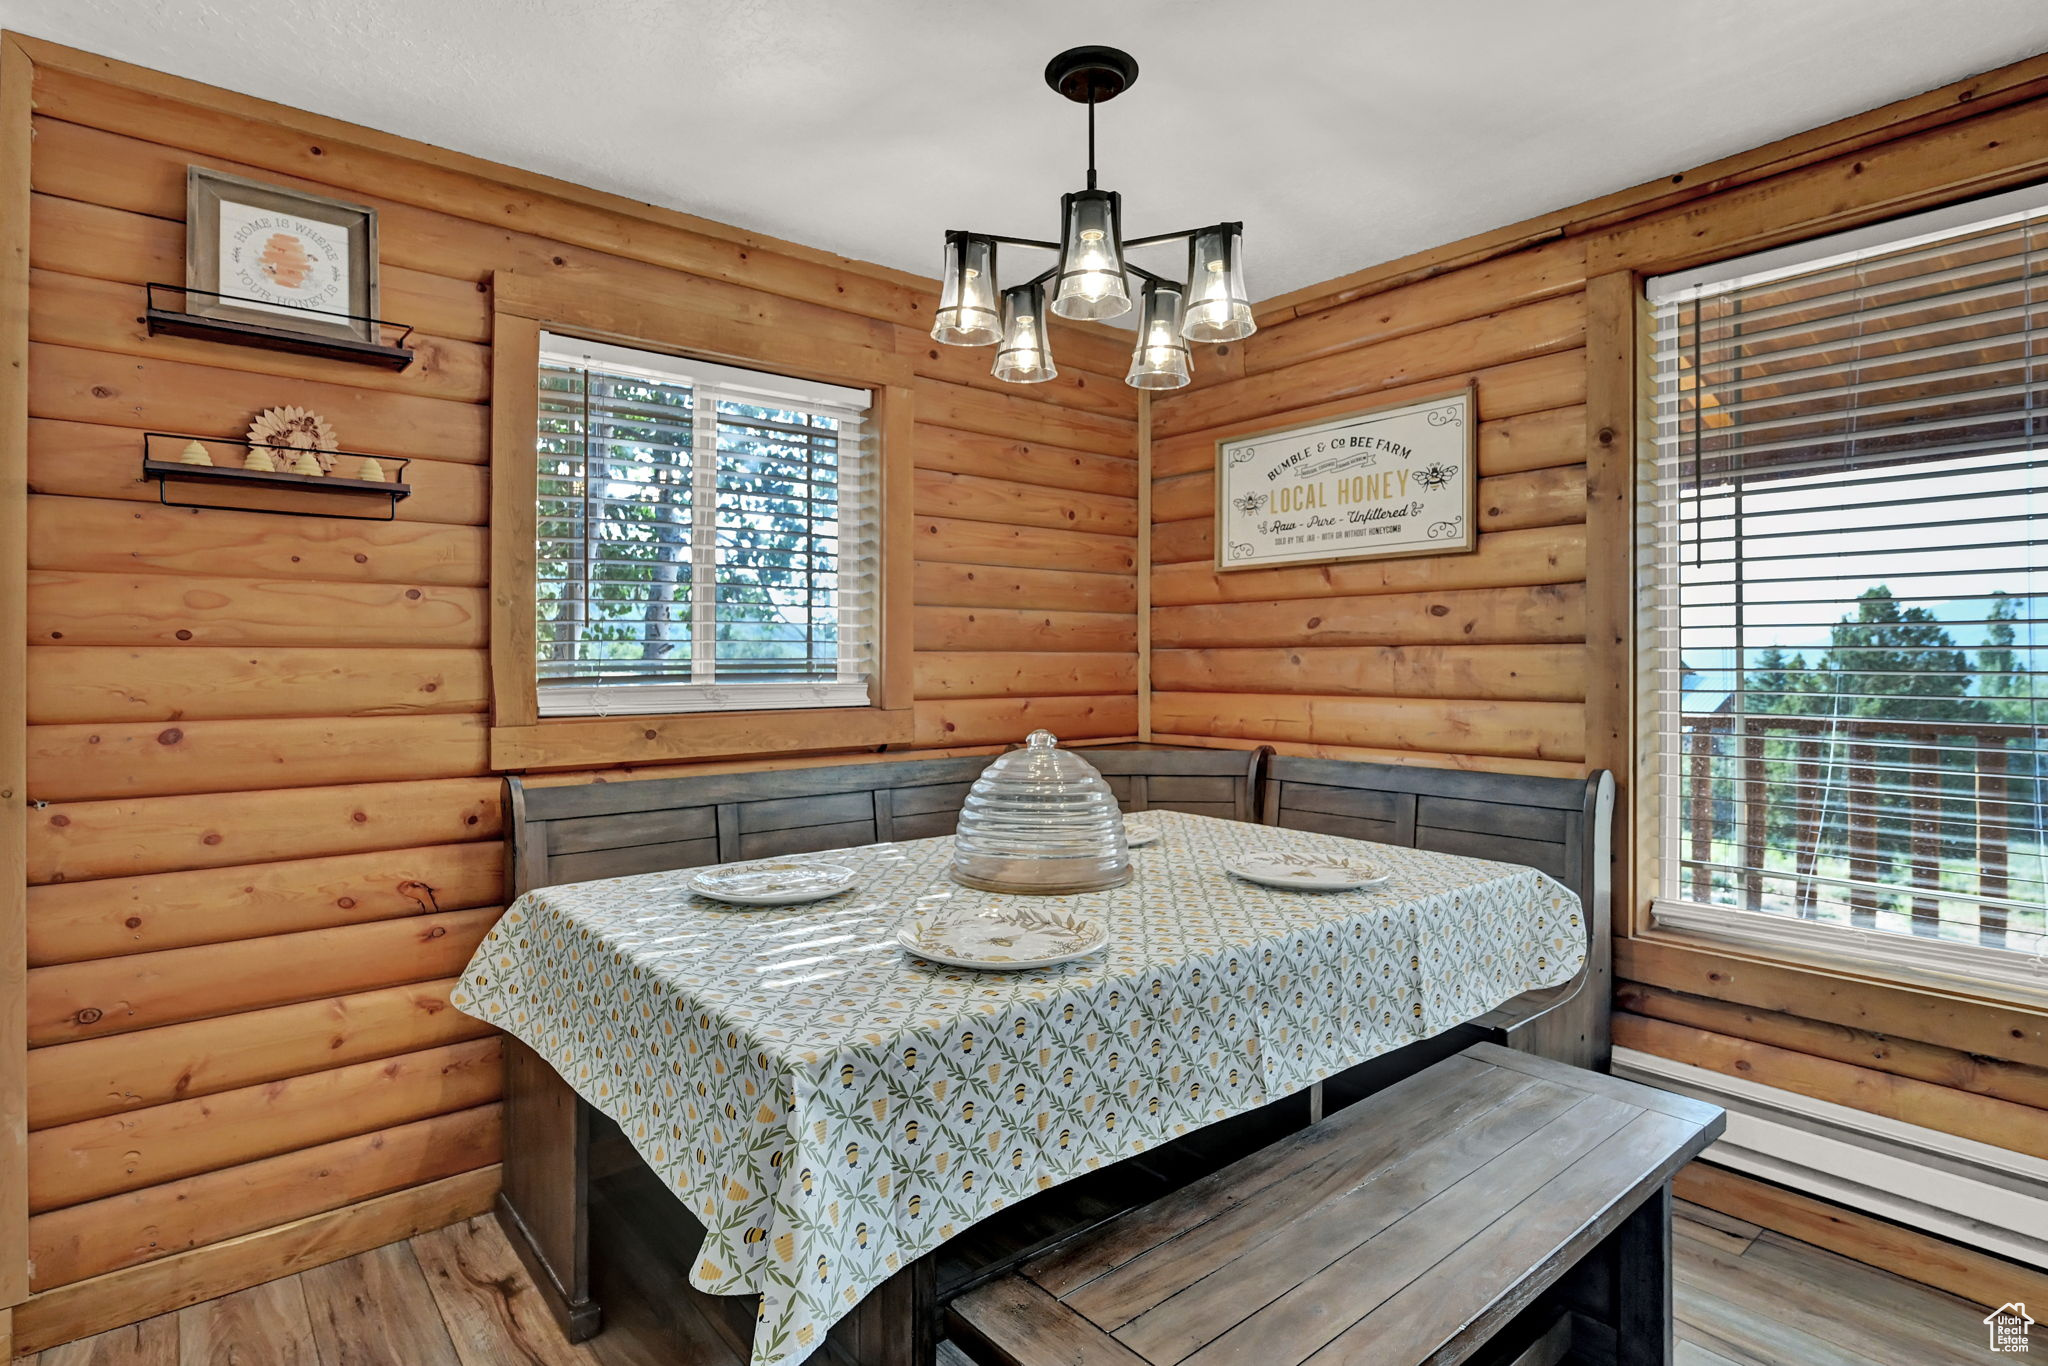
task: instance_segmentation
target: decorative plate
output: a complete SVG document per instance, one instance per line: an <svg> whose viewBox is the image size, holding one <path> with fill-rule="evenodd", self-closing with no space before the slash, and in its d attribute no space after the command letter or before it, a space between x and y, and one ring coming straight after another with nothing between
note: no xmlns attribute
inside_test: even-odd
<svg viewBox="0 0 2048 1366"><path fill-rule="evenodd" d="M1107 930L1102 922L1069 912L1021 906L1002 906L969 911L949 911L910 923L898 930L898 943L915 955L941 964L985 970L1014 971L1052 966L1098 953L1107 943Z"/></svg>
<svg viewBox="0 0 2048 1366"><path fill-rule="evenodd" d="M1385 884L1392 875L1383 866L1364 859L1319 856L1284 852L1270 852L1240 856L1224 864L1225 870L1237 877L1263 885L1287 890L1334 891L1374 888Z"/></svg>
<svg viewBox="0 0 2048 1366"><path fill-rule="evenodd" d="M1137 848L1154 843L1161 838L1161 833L1157 827L1148 822L1126 819L1124 826L1127 848Z"/></svg>
<svg viewBox="0 0 2048 1366"><path fill-rule="evenodd" d="M848 891L855 883L854 871L841 865L790 861L771 861L732 865L702 870L689 879L687 885L693 893L728 903L755 906L790 905L819 900Z"/></svg>

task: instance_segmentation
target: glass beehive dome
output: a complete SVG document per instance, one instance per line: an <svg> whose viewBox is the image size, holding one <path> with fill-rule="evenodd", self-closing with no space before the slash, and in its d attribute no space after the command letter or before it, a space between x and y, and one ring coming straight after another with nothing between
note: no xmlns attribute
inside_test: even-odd
<svg viewBox="0 0 2048 1366"><path fill-rule="evenodd" d="M1027 737L1025 748L1005 754L992 762L970 789L958 823L951 876L966 886L994 892L1046 895L1078 894L1120 886L1132 877L1121 812L1102 774L1076 753L1058 748L1055 735L1040 729Z"/></svg>

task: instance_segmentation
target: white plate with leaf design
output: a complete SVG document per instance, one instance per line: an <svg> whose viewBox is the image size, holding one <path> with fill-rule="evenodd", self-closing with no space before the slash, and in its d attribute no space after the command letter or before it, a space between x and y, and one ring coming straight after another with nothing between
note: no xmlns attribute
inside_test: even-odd
<svg viewBox="0 0 2048 1366"><path fill-rule="evenodd" d="M1384 866L1365 859L1270 851L1240 856L1224 863L1225 870L1235 876L1259 884L1280 889L1304 891L1340 891L1378 888L1388 882L1392 875Z"/></svg>
<svg viewBox="0 0 2048 1366"><path fill-rule="evenodd" d="M731 904L754 906L775 906L801 904L837 895L853 888L856 876L852 869L836 864L793 861L763 861L704 869L688 879L687 887L696 894Z"/></svg>
<svg viewBox="0 0 2048 1366"><path fill-rule="evenodd" d="M1156 842L1162 837L1162 833L1157 826L1143 820L1135 820L1127 818L1124 823L1125 836L1127 848L1139 848Z"/></svg>
<svg viewBox="0 0 2048 1366"><path fill-rule="evenodd" d="M1064 911L1024 906L1000 906L974 910L942 912L907 924L898 931L898 942L913 955L950 966L995 971L1018 971L1053 966L1093 955L1107 945L1107 929L1101 921Z"/></svg>

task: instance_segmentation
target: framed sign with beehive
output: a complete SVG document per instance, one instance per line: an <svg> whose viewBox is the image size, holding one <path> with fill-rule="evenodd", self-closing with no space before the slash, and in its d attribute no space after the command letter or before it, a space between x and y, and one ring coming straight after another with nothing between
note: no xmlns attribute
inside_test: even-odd
<svg viewBox="0 0 2048 1366"><path fill-rule="evenodd" d="M377 218L375 209L195 166L187 169L187 310L194 315L374 344L378 341Z"/></svg>
<svg viewBox="0 0 2048 1366"><path fill-rule="evenodd" d="M1217 442L1216 566L1221 571L1471 551L1476 541L1476 392L1470 384L1453 391L1282 428L1226 438Z"/></svg>

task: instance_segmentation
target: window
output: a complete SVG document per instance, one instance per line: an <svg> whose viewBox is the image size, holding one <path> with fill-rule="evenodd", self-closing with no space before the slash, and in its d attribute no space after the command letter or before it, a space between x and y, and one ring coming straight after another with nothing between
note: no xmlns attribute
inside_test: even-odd
<svg viewBox="0 0 2048 1366"><path fill-rule="evenodd" d="M1659 412L1655 481L1658 887L1658 922L1757 942L1838 950L1926 973L2047 985L2043 793L2048 526L2048 189L2040 188L1652 283Z"/></svg>
<svg viewBox="0 0 2048 1366"><path fill-rule="evenodd" d="M877 614L872 462L863 430L868 392L542 333L537 447L536 654L539 714L549 716L868 706Z"/></svg>

